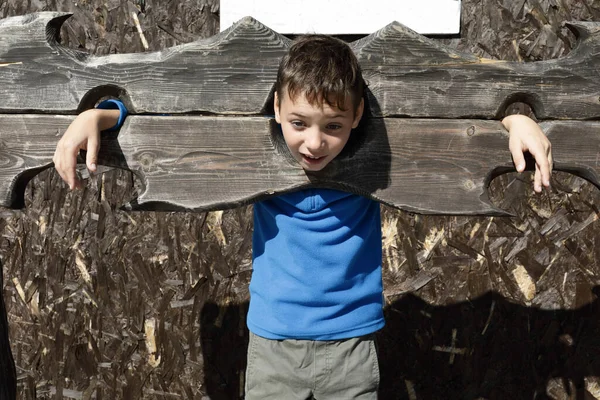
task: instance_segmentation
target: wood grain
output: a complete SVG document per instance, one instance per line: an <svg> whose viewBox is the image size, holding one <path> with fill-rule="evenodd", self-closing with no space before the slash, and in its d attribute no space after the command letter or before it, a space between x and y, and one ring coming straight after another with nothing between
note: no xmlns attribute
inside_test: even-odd
<svg viewBox="0 0 600 400"><path fill-rule="evenodd" d="M0 20L0 112L39 112L72 113L92 106L101 96L110 95L122 97L133 113L171 113L204 112L222 114L262 114L271 109L270 100L279 60L289 45L289 40L250 17L244 18L229 29L212 37L154 53L124 54L96 57L60 46L55 38L68 14L47 12ZM574 22L567 25L580 39L578 47L565 58L531 63L521 63L492 60L456 51L420 35L398 23L393 23L367 37L352 43L370 87L369 100L371 115L429 118L500 118L509 104L517 101L530 103L539 119L583 119L600 118L600 22Z"/></svg>
<svg viewBox="0 0 600 400"><path fill-rule="evenodd" d="M0 112L20 113L28 110L61 113L72 113L79 109L91 108L97 100L106 95L118 96L124 99L130 111L136 113L179 113L195 111L229 114L257 114L262 112L272 89L279 61L287 49L289 40L251 18L245 18L227 30L209 38L152 53L140 54L123 54L95 57L58 45L56 36L61 26L70 15L51 11L0 20Z"/></svg>
<svg viewBox="0 0 600 400"><path fill-rule="evenodd" d="M369 83L373 115L388 116L455 118L502 118L507 106L514 102L524 102L530 105L539 119L587 119L600 117L600 22L573 22L566 25L579 37L578 46L568 56L561 59L527 63L511 62L481 58L469 53L463 53L439 44L397 23L393 23L367 37L351 44L362 66L365 78Z"/></svg>
<svg viewBox="0 0 600 400"><path fill-rule="evenodd" d="M372 118L352 134L351 140L340 156L321 172L308 174L293 160L284 143L277 124L271 119L261 117L133 116L128 118L118 135L104 135L98 163L132 170L144 183L144 191L131 206L138 209L181 210L199 211L234 207L267 197L307 187L330 187L361 194L397 208L422 213L471 215L475 214L506 215L504 211L494 207L487 199L487 188L492 177L513 170L505 131L498 121ZM39 171L50 166L55 142L73 119L68 116L13 115L2 117L0 128L0 191L3 205L15 207L22 204L22 192L27 181ZM555 121L542 124L555 145L556 170L563 170L580 175L600 187L598 159L600 152L599 122Z"/></svg>

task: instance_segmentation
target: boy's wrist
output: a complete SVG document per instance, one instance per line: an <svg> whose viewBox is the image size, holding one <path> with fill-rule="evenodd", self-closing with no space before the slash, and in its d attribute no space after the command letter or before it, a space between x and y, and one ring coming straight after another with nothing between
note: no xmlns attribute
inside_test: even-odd
<svg viewBox="0 0 600 400"><path fill-rule="evenodd" d="M84 118L86 121L86 125L91 126L96 126L100 132L101 131L109 130L113 127L118 124L120 114L119 110L97 109L89 109L80 114L80 118Z"/></svg>
<svg viewBox="0 0 600 400"><path fill-rule="evenodd" d="M531 122L535 122L532 119L525 115L519 114L512 114L514 115L505 116L507 117L503 118L501 122L504 127L509 131L510 131L512 124L516 121L526 121L527 123Z"/></svg>

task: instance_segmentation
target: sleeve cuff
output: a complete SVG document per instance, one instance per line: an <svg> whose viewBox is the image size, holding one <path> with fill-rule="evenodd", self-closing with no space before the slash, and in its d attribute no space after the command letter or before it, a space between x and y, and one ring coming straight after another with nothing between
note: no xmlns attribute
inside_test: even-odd
<svg viewBox="0 0 600 400"><path fill-rule="evenodd" d="M120 100L112 99L107 99L98 104L96 108L101 109L118 109L120 112L119 118L117 124L111 128L105 131L115 131L121 128L128 113L126 108L124 104Z"/></svg>

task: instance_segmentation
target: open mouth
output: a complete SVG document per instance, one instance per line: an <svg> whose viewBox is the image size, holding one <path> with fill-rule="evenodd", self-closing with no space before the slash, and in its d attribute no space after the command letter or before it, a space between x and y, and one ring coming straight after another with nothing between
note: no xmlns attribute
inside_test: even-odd
<svg viewBox="0 0 600 400"><path fill-rule="evenodd" d="M304 154L302 154L303 160L308 164L313 164L315 165L320 163L327 157L323 156L317 157Z"/></svg>

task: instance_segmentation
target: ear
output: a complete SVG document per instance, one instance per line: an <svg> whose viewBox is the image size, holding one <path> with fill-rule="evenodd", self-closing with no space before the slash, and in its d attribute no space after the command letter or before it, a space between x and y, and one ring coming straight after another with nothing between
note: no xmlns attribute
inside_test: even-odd
<svg viewBox="0 0 600 400"><path fill-rule="evenodd" d="M363 114L364 110L364 97L360 102L355 113L355 115L352 126L352 129L354 129L358 126Z"/></svg>
<svg viewBox="0 0 600 400"><path fill-rule="evenodd" d="M276 91L274 94L274 104L275 118L277 123L280 124L281 124L280 114L279 99L278 94Z"/></svg>

